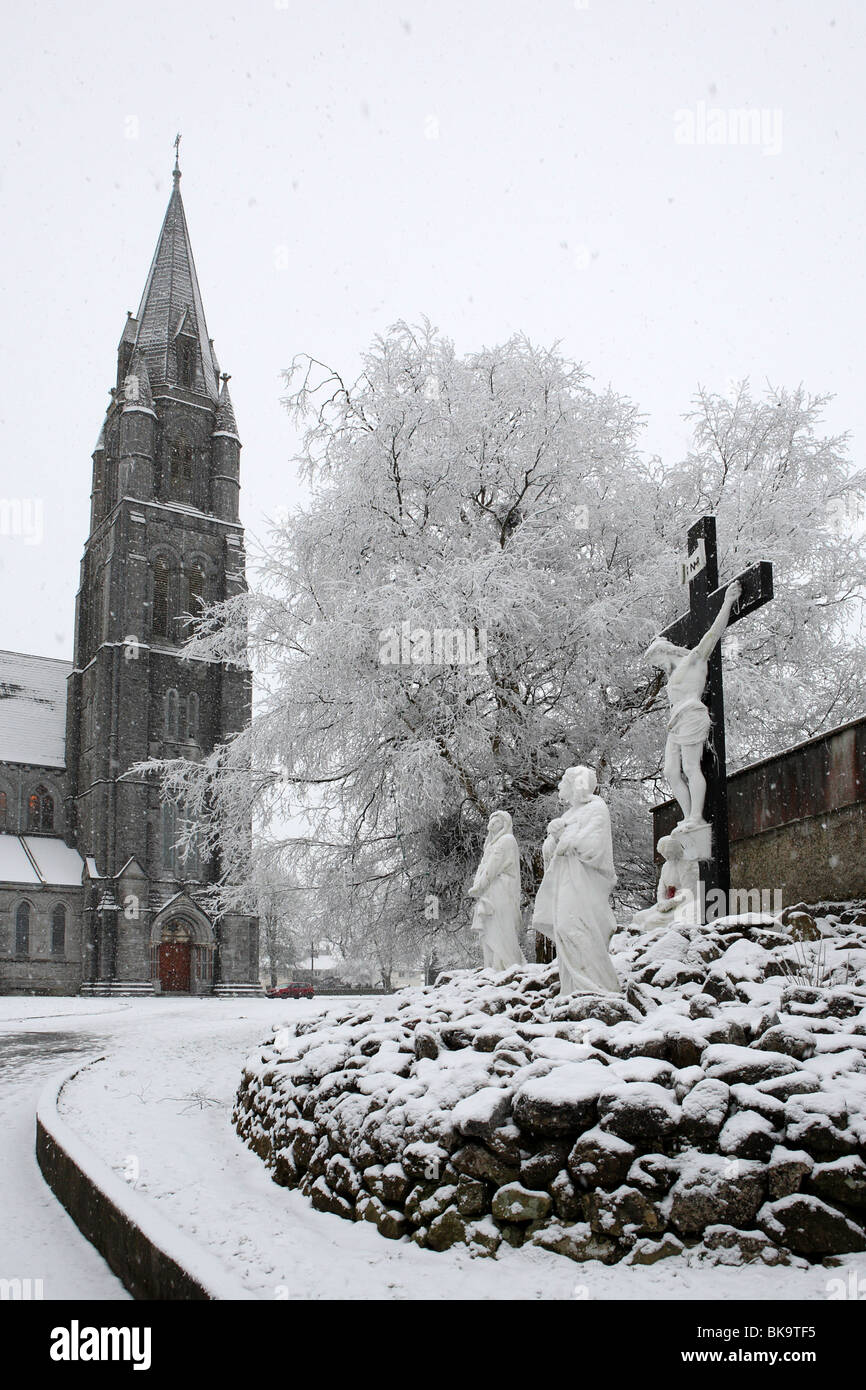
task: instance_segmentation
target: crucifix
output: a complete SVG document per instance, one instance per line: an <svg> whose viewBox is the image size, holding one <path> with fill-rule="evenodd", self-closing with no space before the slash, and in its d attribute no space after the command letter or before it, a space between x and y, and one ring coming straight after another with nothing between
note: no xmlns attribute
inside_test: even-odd
<svg viewBox="0 0 866 1390"><path fill-rule="evenodd" d="M749 567L724 588L719 587L715 518L707 514L689 529L687 558L682 564L682 577L689 587L689 609L654 639L646 656L666 673L670 706L664 771L684 815L675 832L685 847L687 857L700 860L700 877L707 896L713 889L727 901L730 889L730 869L721 638L726 628L773 599L772 564L763 560Z"/></svg>
<svg viewBox="0 0 866 1390"><path fill-rule="evenodd" d="M175 156L174 175L178 177L180 176L179 163L179 146L182 138L179 132L174 139Z"/></svg>

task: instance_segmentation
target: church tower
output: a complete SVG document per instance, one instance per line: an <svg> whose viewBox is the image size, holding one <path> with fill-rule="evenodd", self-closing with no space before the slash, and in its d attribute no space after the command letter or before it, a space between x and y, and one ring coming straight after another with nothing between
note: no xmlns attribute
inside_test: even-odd
<svg viewBox="0 0 866 1390"><path fill-rule="evenodd" d="M175 843L183 808L163 799L155 779L124 775L148 757L199 759L250 721L250 673L212 661L183 659L182 650L189 619L204 604L229 597L245 587L243 532L238 520L240 441L226 375L221 375L207 327L180 190L180 171L176 160L171 195L136 317L128 316L119 342L116 385L93 456L90 533L85 544L76 609L74 663L68 690L66 750L68 782L67 838L85 860L83 993L259 993L257 919L233 914L212 922L198 901L203 886L219 877L220 864L193 852L183 856Z"/></svg>

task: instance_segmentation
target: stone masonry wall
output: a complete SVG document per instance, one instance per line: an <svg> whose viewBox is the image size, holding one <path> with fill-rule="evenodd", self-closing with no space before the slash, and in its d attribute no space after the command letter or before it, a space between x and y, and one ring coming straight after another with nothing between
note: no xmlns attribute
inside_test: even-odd
<svg viewBox="0 0 866 1390"><path fill-rule="evenodd" d="M676 930L624 928L611 944L624 993L559 997L555 967L525 966L503 973L466 971L440 976L435 985L283 1028L246 1064L233 1115L239 1133L269 1167L275 1182L300 1189L318 1210L374 1223L382 1235L439 1250L464 1242L474 1254L494 1254L500 1244L534 1244L576 1259L649 1263L668 1256L723 1262L803 1263L866 1248L866 916L850 910L819 921L803 912L778 919L756 915Z"/></svg>

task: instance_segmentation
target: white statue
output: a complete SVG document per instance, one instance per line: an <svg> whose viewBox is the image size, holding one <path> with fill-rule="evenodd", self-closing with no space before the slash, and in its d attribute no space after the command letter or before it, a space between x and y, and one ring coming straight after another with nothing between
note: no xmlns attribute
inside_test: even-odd
<svg viewBox="0 0 866 1390"><path fill-rule="evenodd" d="M664 672L667 678L666 690L671 709L667 727L664 774L682 811L682 818L676 828L689 830L707 826L703 813L707 784L701 770L701 756L711 728L710 712L701 697L707 681L708 662L714 648L726 629L731 611L741 595L741 585L735 581L726 590L723 602L715 621L693 649L680 647L660 636L655 638L644 656Z"/></svg>
<svg viewBox="0 0 866 1390"><path fill-rule="evenodd" d="M564 814L550 822L543 848L545 872L534 903L533 928L555 942L562 996L576 992L620 991L620 983L609 955L608 944L616 926L608 895L616 883L609 813L606 805L595 793L597 778L593 768L578 766L567 769L559 786L560 799L568 806Z"/></svg>
<svg viewBox="0 0 866 1390"><path fill-rule="evenodd" d="M519 943L519 935L522 927L519 850L516 839L512 832L512 818L508 812L499 810L490 816L481 860L468 895L475 900L472 929L480 934L484 967L499 971L525 962Z"/></svg>
<svg viewBox="0 0 866 1390"><path fill-rule="evenodd" d="M635 914L634 921L647 929L663 925L686 924L696 924L700 921L699 880L698 863L693 859L686 858L683 843L675 832L658 840L657 848L664 860L657 889L657 899L654 905Z"/></svg>

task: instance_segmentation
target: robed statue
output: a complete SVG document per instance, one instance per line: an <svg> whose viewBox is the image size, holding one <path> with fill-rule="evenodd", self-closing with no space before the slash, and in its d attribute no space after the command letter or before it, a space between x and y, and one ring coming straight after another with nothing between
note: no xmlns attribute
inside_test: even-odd
<svg viewBox="0 0 866 1390"><path fill-rule="evenodd" d="M609 812L605 803L596 793L597 779L594 769L577 765L566 770L558 792L567 809L550 823L543 847L544 875L536 897L532 924L535 930L554 942L559 973L561 994L620 990L620 984L607 948L616 926L608 895L616 884Z"/></svg>
<svg viewBox="0 0 866 1390"><path fill-rule="evenodd" d="M697 861L685 857L683 843L675 830L672 834L660 838L656 847L664 862L659 879L655 904L635 914L634 921L646 929L665 925L696 924L701 921L700 885Z"/></svg>
<svg viewBox="0 0 866 1390"><path fill-rule="evenodd" d="M484 967L499 971L525 962L519 941L522 922L520 903L521 894L519 850L512 828L512 818L508 812L500 810L490 816L481 860L468 895L476 901L471 928L479 934Z"/></svg>

